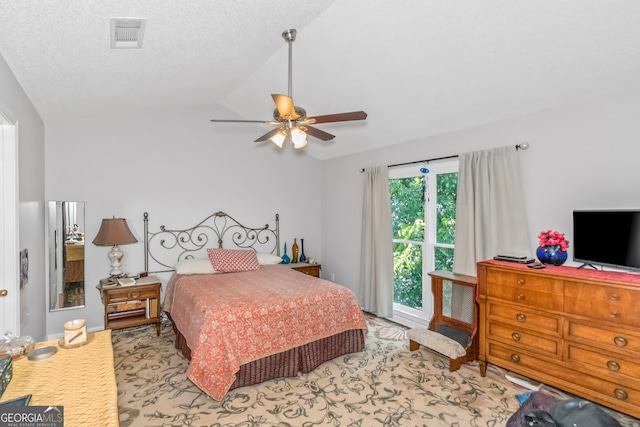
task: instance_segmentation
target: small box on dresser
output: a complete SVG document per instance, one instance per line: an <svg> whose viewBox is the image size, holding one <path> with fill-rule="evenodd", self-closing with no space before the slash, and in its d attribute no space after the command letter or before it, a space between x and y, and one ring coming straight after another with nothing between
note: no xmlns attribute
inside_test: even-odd
<svg viewBox="0 0 640 427"><path fill-rule="evenodd" d="M525 266L496 261L486 261L478 264L478 296L480 308L480 342L479 355L481 374L485 375L488 362L636 417L640 417L640 313L636 308L640 300L640 275L577 269L572 267L554 267L533 271Z"/></svg>

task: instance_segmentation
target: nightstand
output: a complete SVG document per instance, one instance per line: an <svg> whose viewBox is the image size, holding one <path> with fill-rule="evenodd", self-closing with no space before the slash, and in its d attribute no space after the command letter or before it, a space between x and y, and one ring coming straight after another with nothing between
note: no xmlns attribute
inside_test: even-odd
<svg viewBox="0 0 640 427"><path fill-rule="evenodd" d="M303 263L297 262L299 263L292 263L285 265L295 270L314 277L320 278L321 264L315 264Z"/></svg>
<svg viewBox="0 0 640 427"><path fill-rule="evenodd" d="M97 288L100 291L105 310L104 317L105 329L119 329L142 325L155 324L158 337L160 334L160 317L161 313L160 304L161 282L156 276L149 276L148 277L137 279L135 285L124 286L104 287L98 284Z"/></svg>

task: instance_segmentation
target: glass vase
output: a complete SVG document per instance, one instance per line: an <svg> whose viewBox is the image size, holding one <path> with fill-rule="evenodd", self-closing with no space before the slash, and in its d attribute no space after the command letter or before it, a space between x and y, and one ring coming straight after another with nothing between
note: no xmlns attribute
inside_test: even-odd
<svg viewBox="0 0 640 427"><path fill-rule="evenodd" d="M543 247L538 247L536 254L538 258L543 264L550 265L559 266L563 264L567 259L568 255L566 251L563 252L560 248L560 246L547 246Z"/></svg>
<svg viewBox="0 0 640 427"><path fill-rule="evenodd" d="M304 253L304 239L301 238L300 250L300 254L299 261L303 263L307 261L307 259Z"/></svg>
<svg viewBox="0 0 640 427"><path fill-rule="evenodd" d="M298 246L296 240L296 238L294 238L294 241L292 247L291 246L292 254L291 263L297 263L298 261Z"/></svg>
<svg viewBox="0 0 640 427"><path fill-rule="evenodd" d="M288 255L287 254L287 250L286 241L284 244L284 253L282 257L281 256L282 262L280 263L284 264L288 264L290 263L290 259Z"/></svg>

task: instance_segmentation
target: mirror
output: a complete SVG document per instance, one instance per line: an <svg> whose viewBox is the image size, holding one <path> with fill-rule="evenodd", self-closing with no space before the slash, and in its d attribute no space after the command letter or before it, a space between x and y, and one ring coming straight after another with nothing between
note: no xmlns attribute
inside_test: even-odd
<svg viewBox="0 0 640 427"><path fill-rule="evenodd" d="M85 303L84 268L85 249L84 242L84 202L58 201L50 201L48 215L48 250L49 272L49 307L50 311L72 308L84 307Z"/></svg>

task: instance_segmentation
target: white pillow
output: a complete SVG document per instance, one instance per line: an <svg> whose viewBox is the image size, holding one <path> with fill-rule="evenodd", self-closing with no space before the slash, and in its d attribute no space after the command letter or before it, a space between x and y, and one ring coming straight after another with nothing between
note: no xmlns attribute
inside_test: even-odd
<svg viewBox="0 0 640 427"><path fill-rule="evenodd" d="M257 253L257 256L259 264L261 265L280 264L282 261L281 257L280 257L276 255L265 253Z"/></svg>
<svg viewBox="0 0 640 427"><path fill-rule="evenodd" d="M209 259L207 258L193 258L182 260L176 263L174 267L176 273L184 275L189 274L212 274L216 273Z"/></svg>

